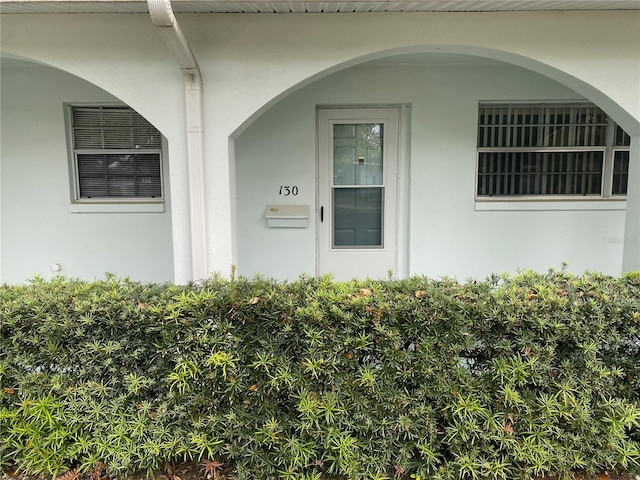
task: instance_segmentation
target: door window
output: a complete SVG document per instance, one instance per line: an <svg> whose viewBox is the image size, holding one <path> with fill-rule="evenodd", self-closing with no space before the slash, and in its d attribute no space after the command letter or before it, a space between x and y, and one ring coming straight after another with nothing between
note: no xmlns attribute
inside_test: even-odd
<svg viewBox="0 0 640 480"><path fill-rule="evenodd" d="M383 204L384 200L383 159L384 125L380 123L347 123L333 125L333 182L332 189L333 204L332 248L383 247Z"/></svg>

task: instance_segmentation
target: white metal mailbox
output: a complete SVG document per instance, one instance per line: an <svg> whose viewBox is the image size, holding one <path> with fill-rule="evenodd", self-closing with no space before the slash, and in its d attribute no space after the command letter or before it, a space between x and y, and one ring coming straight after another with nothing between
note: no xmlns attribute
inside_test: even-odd
<svg viewBox="0 0 640 480"><path fill-rule="evenodd" d="M307 205L267 205L265 213L268 227L277 228L304 228L308 227L310 212L310 207Z"/></svg>

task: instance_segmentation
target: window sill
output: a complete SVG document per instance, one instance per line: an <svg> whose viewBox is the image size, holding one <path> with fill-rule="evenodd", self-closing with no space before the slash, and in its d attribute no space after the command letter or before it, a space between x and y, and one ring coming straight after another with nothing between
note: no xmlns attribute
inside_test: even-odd
<svg viewBox="0 0 640 480"><path fill-rule="evenodd" d="M475 199L475 211L590 211L619 210L624 211L626 208L626 198L611 198L609 199L593 199L577 200L555 199L532 199L524 200L502 199Z"/></svg>
<svg viewBox="0 0 640 480"><path fill-rule="evenodd" d="M68 211L71 213L160 213L164 212L164 201L160 202L142 202L136 203L114 202L106 202L102 203L98 202L80 202L70 203Z"/></svg>

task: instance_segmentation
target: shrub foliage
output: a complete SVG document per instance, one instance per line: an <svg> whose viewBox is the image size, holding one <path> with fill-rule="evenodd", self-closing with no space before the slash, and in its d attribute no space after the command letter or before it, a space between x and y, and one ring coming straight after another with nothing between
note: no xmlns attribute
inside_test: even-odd
<svg viewBox="0 0 640 480"><path fill-rule="evenodd" d="M640 275L612 278L598 274L572 275L551 270L548 274L525 273L465 283L417 277L405 280L334 282L327 278L304 278L287 284L264 279L212 279L197 285L147 285L111 277L92 283L61 278L0 287L0 467L18 466L25 471L55 475L75 468L88 472L103 464L112 474L158 469L168 462L191 460L232 469L235 478L328 478L513 479L553 473L568 477L575 471L640 470Z"/></svg>

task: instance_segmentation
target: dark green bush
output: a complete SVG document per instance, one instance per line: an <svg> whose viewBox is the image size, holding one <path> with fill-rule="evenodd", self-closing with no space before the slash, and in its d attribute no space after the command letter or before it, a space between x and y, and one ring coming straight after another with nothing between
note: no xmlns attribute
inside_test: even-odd
<svg viewBox="0 0 640 480"><path fill-rule="evenodd" d="M28 472L56 474L74 468L90 472L99 461L113 473L154 470L169 462L212 459L231 467L236 478L336 478L513 479L552 473L568 477L573 471L640 471L640 275L614 278L593 273L577 277L553 270L545 275L529 273L462 284L452 280L413 279L338 283L325 278L304 278L288 284L263 279L211 280L201 285L144 285L111 277L92 283L61 278L0 288L0 467L17 466Z"/></svg>

